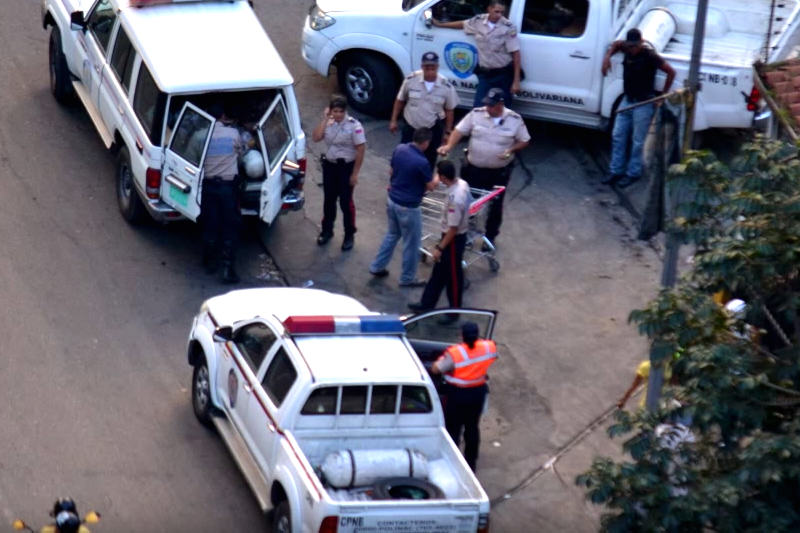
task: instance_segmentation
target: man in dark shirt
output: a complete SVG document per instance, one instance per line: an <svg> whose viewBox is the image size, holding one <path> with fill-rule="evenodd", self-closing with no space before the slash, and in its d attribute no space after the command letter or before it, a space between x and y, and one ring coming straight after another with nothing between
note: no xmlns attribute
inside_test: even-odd
<svg viewBox="0 0 800 533"><path fill-rule="evenodd" d="M389 273L386 268L392 257L394 249L401 236L403 240L403 249L402 272L399 283L401 287L414 287L423 286L426 282L415 279L421 242L422 220L420 207L423 195L437 185L438 181L433 179L431 167L425 155L425 151L430 143L432 134L430 128L420 128L414 131L413 142L399 145L395 148L391 161L391 175L387 203L388 228L380 248L369 269L374 276L383 277Z"/></svg>
<svg viewBox="0 0 800 533"><path fill-rule="evenodd" d="M668 93L675 76L675 70L651 48L646 46L638 29L634 28L627 32L626 40L612 43L603 61L602 72L605 77L611 67L610 57L621 50L624 54L623 67L624 96L619 105L621 109L657 96L654 85L657 70L663 71L666 75L663 92ZM623 188L637 182L642 177L642 152L648 129L655 109L659 104L646 104L618 114L615 121L612 136L612 153L609 177L603 180L604 184L616 184ZM629 157L626 156L629 141L632 135L632 142Z"/></svg>

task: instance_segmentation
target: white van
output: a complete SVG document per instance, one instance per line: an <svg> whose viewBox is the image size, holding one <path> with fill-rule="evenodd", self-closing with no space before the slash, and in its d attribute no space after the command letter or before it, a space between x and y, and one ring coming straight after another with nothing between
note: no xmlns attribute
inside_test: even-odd
<svg viewBox="0 0 800 533"><path fill-rule="evenodd" d="M223 1L147 0L42 0L42 26L51 28L49 47L50 85L55 98L64 103L77 96L87 110L103 142L117 157L117 198L122 217L134 224L149 215L160 222L186 218L196 221L200 215L204 158L215 120L206 110L221 104L234 107L234 118L252 153L246 153L239 170L242 178L241 212L271 223L281 211L302 208L306 147L290 73L246 0Z"/></svg>

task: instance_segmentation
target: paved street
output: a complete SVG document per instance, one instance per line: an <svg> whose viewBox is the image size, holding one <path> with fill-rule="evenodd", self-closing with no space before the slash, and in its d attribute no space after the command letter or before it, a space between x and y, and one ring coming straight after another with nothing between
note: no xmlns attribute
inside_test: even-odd
<svg viewBox="0 0 800 533"><path fill-rule="evenodd" d="M6 406L0 413L0 525L19 517L41 526L55 497L69 495L77 501L81 512L93 507L104 515L95 531L255 531L266 522L223 443L194 420L189 401L190 372L184 351L191 319L204 299L227 289L201 269L198 229L191 223L131 228L119 215L114 197L114 157L107 153L83 109L59 107L48 91L46 32L41 29L38 3L20 0L0 1L0 232L0 324L5 352L0 360L0 386ZM494 274L480 262L470 268L466 305L500 310L496 334L502 358L492 369L490 413L484 418L482 451L478 474L491 499L502 499L610 407L626 388L646 344L626 322L628 312L656 293L660 269L654 250L632 239L631 220L608 189L599 185L599 173L583 147L603 140L601 135L543 123L528 123L534 139L525 156L536 178L525 187L525 176L517 171L511 183L499 248L500 271ZM313 282L315 287L347 292L376 310L405 313L407 302L418 299L420 290L398 290L399 251L385 280L373 280L366 271L385 228L384 203L389 154L396 141L384 122L364 117L369 149L356 194L359 230L353 252L340 252L341 227L327 248L314 244L322 208L317 146L310 144L306 211L282 217L263 237L281 273L277 273L252 227L241 249L242 287ZM572 481L596 453L612 454L617 448L598 430L559 460L555 472L546 471L492 510L493 531L595 531L598 516ZM256 0L256 10L294 76L306 133L315 125L335 83L311 72L300 57L300 28L309 3Z"/></svg>

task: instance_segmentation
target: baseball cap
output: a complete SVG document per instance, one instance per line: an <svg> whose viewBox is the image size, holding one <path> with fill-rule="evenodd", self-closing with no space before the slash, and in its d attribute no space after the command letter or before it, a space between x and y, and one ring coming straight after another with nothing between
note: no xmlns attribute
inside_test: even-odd
<svg viewBox="0 0 800 533"><path fill-rule="evenodd" d="M499 88L491 88L486 95L482 100L482 104L487 105L495 105L500 102L504 102L504 93L503 89Z"/></svg>
<svg viewBox="0 0 800 533"><path fill-rule="evenodd" d="M426 52L422 55L421 64L425 65L426 64L439 64L439 56L434 52L430 51Z"/></svg>
<svg viewBox="0 0 800 533"><path fill-rule="evenodd" d="M637 28L632 28L627 32L626 37L626 43L632 45L639 44L642 40L642 36L641 31Z"/></svg>

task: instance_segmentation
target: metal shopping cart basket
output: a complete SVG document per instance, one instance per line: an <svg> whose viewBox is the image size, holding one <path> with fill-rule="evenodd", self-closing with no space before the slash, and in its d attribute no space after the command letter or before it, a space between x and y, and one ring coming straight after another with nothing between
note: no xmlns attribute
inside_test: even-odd
<svg viewBox="0 0 800 533"><path fill-rule="evenodd" d="M470 188L473 199L469 209L469 228L467 232L467 241L462 262L464 269L480 259L485 258L491 271L496 272L500 266L495 256L495 246L484 234L485 223L489 205L501 194L505 191L505 187L497 186L490 190ZM439 240L442 232L442 213L446 199L446 188L441 186L423 196L421 207L422 215L422 245L420 249L421 257L423 261L432 256L431 252L427 249Z"/></svg>

